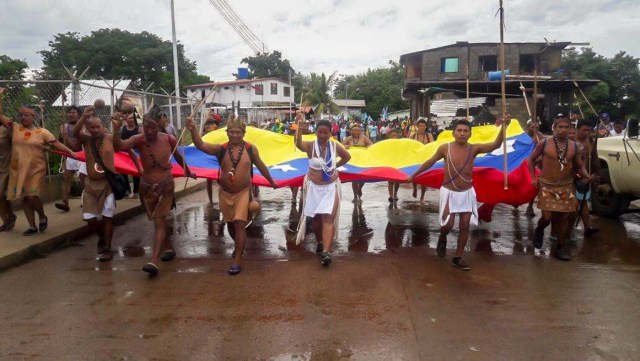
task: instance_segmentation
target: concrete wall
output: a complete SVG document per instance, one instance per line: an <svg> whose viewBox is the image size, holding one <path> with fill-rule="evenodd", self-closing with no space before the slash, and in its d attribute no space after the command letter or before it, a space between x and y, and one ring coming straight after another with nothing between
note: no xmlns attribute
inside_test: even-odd
<svg viewBox="0 0 640 361"><path fill-rule="evenodd" d="M523 129L526 129L526 123L529 118L528 112L523 98L506 98L506 111L510 114L512 118L516 118L519 122ZM499 99L495 99L495 106L489 107L488 108L491 113L497 117L500 117L502 113L502 98L497 98ZM532 106L530 98L529 100L529 105Z"/></svg>
<svg viewBox="0 0 640 361"><path fill-rule="evenodd" d="M479 71L479 56L493 55L497 57L497 69L500 70L499 61L499 44L485 45L472 45L468 47L464 45L456 46L434 51L425 51L422 55L422 80L430 81L452 79L464 79L466 76L467 54L469 54L469 61L470 79L475 80L482 80L486 79L486 72ZM519 74L520 70L520 55L529 54L538 54L541 49L541 45L537 44L506 44L505 49L505 69L510 71L510 74ZM540 69L544 71L551 71L560 67L561 51L557 50L546 50L540 61ZM441 73L441 58L457 57L459 60L459 68L457 73Z"/></svg>

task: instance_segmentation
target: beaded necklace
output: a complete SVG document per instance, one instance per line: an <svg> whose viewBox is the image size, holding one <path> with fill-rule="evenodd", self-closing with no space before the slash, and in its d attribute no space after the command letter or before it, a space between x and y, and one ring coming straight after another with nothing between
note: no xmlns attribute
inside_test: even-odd
<svg viewBox="0 0 640 361"><path fill-rule="evenodd" d="M564 167L566 163L566 158L568 151L569 138L565 138L564 144L560 145L556 136L553 136L556 151L558 158L558 162L560 166L560 171L563 171Z"/></svg>
<svg viewBox="0 0 640 361"><path fill-rule="evenodd" d="M234 159L233 147L229 146L229 157L232 164L232 168L231 169L228 173L228 175L231 181L234 181L236 168L244 152L245 144L243 140L242 142L237 153L237 157Z"/></svg>

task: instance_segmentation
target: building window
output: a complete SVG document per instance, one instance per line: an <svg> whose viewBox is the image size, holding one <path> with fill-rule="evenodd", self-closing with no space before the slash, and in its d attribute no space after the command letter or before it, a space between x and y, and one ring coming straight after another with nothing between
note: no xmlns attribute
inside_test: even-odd
<svg viewBox="0 0 640 361"><path fill-rule="evenodd" d="M441 73L455 73L459 72L459 58L455 57L452 57L448 58L442 58L441 61Z"/></svg>
<svg viewBox="0 0 640 361"><path fill-rule="evenodd" d="M231 88L229 86L225 86L224 89L224 90L228 90Z"/></svg>
<svg viewBox="0 0 640 361"><path fill-rule="evenodd" d="M255 91L255 95L263 95L263 86L262 84L258 84L254 86Z"/></svg>
<svg viewBox="0 0 640 361"><path fill-rule="evenodd" d="M271 95L277 95L278 91L277 93L277 83L271 83L270 85L271 91Z"/></svg>
<svg viewBox="0 0 640 361"><path fill-rule="evenodd" d="M495 55L481 55L483 56L479 56L478 69L478 70L482 72L497 71L497 56Z"/></svg>
<svg viewBox="0 0 640 361"><path fill-rule="evenodd" d="M201 98L205 98L206 94L206 93L205 89L202 89L201 92Z"/></svg>
<svg viewBox="0 0 640 361"><path fill-rule="evenodd" d="M285 97L290 97L290 88L291 87L285 86L283 92L283 93Z"/></svg>
<svg viewBox="0 0 640 361"><path fill-rule="evenodd" d="M521 74L533 73L535 70L535 54L521 54L519 60L519 69Z"/></svg>
<svg viewBox="0 0 640 361"><path fill-rule="evenodd" d="M246 86L242 85L238 87L241 89L244 89L245 87Z"/></svg>

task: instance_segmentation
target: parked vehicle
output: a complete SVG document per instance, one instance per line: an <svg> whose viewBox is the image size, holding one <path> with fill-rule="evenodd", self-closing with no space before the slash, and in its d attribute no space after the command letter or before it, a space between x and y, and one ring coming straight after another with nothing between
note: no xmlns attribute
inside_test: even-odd
<svg viewBox="0 0 640 361"><path fill-rule="evenodd" d="M602 182L592 191L592 209L597 214L609 217L616 217L627 212L631 201L640 198L640 140L638 136L638 129L639 123L638 119L628 120L624 136L620 137L610 137L598 139L597 151L601 167Z"/></svg>

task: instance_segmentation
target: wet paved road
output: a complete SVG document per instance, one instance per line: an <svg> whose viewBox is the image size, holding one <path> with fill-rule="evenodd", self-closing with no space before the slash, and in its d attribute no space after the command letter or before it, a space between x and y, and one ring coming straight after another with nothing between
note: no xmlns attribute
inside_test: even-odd
<svg viewBox="0 0 640 361"><path fill-rule="evenodd" d="M385 183L366 184L363 205L352 204L350 184L344 185L340 222L340 240L335 247L335 261L329 269L320 269L312 233L298 246L289 242L298 214L289 190L262 189L263 211L248 229L249 239L243 274L233 278L224 275L234 246L220 222L218 208L206 205L204 191L181 199L173 225L178 259L162 266L159 278L149 281L139 269L149 259L152 225L141 215L116 228L116 246L120 252L109 265L94 262L95 239L89 238L74 246L0 274L0 359L140 360L268 359L272 360L395 359L472 359L593 360L640 359L640 336L636 329L640 322L640 214L627 214L621 220L593 219L603 231L585 242L579 231L572 262L564 263L549 258L547 242L541 252L532 248L530 239L535 221L510 207L496 207L492 221L472 230L467 259L473 270L468 273L457 271L435 256L437 233L437 191L428 191L424 206L411 198L410 188L401 187L398 207L389 207ZM455 234L449 235L449 253L453 251Z"/></svg>

